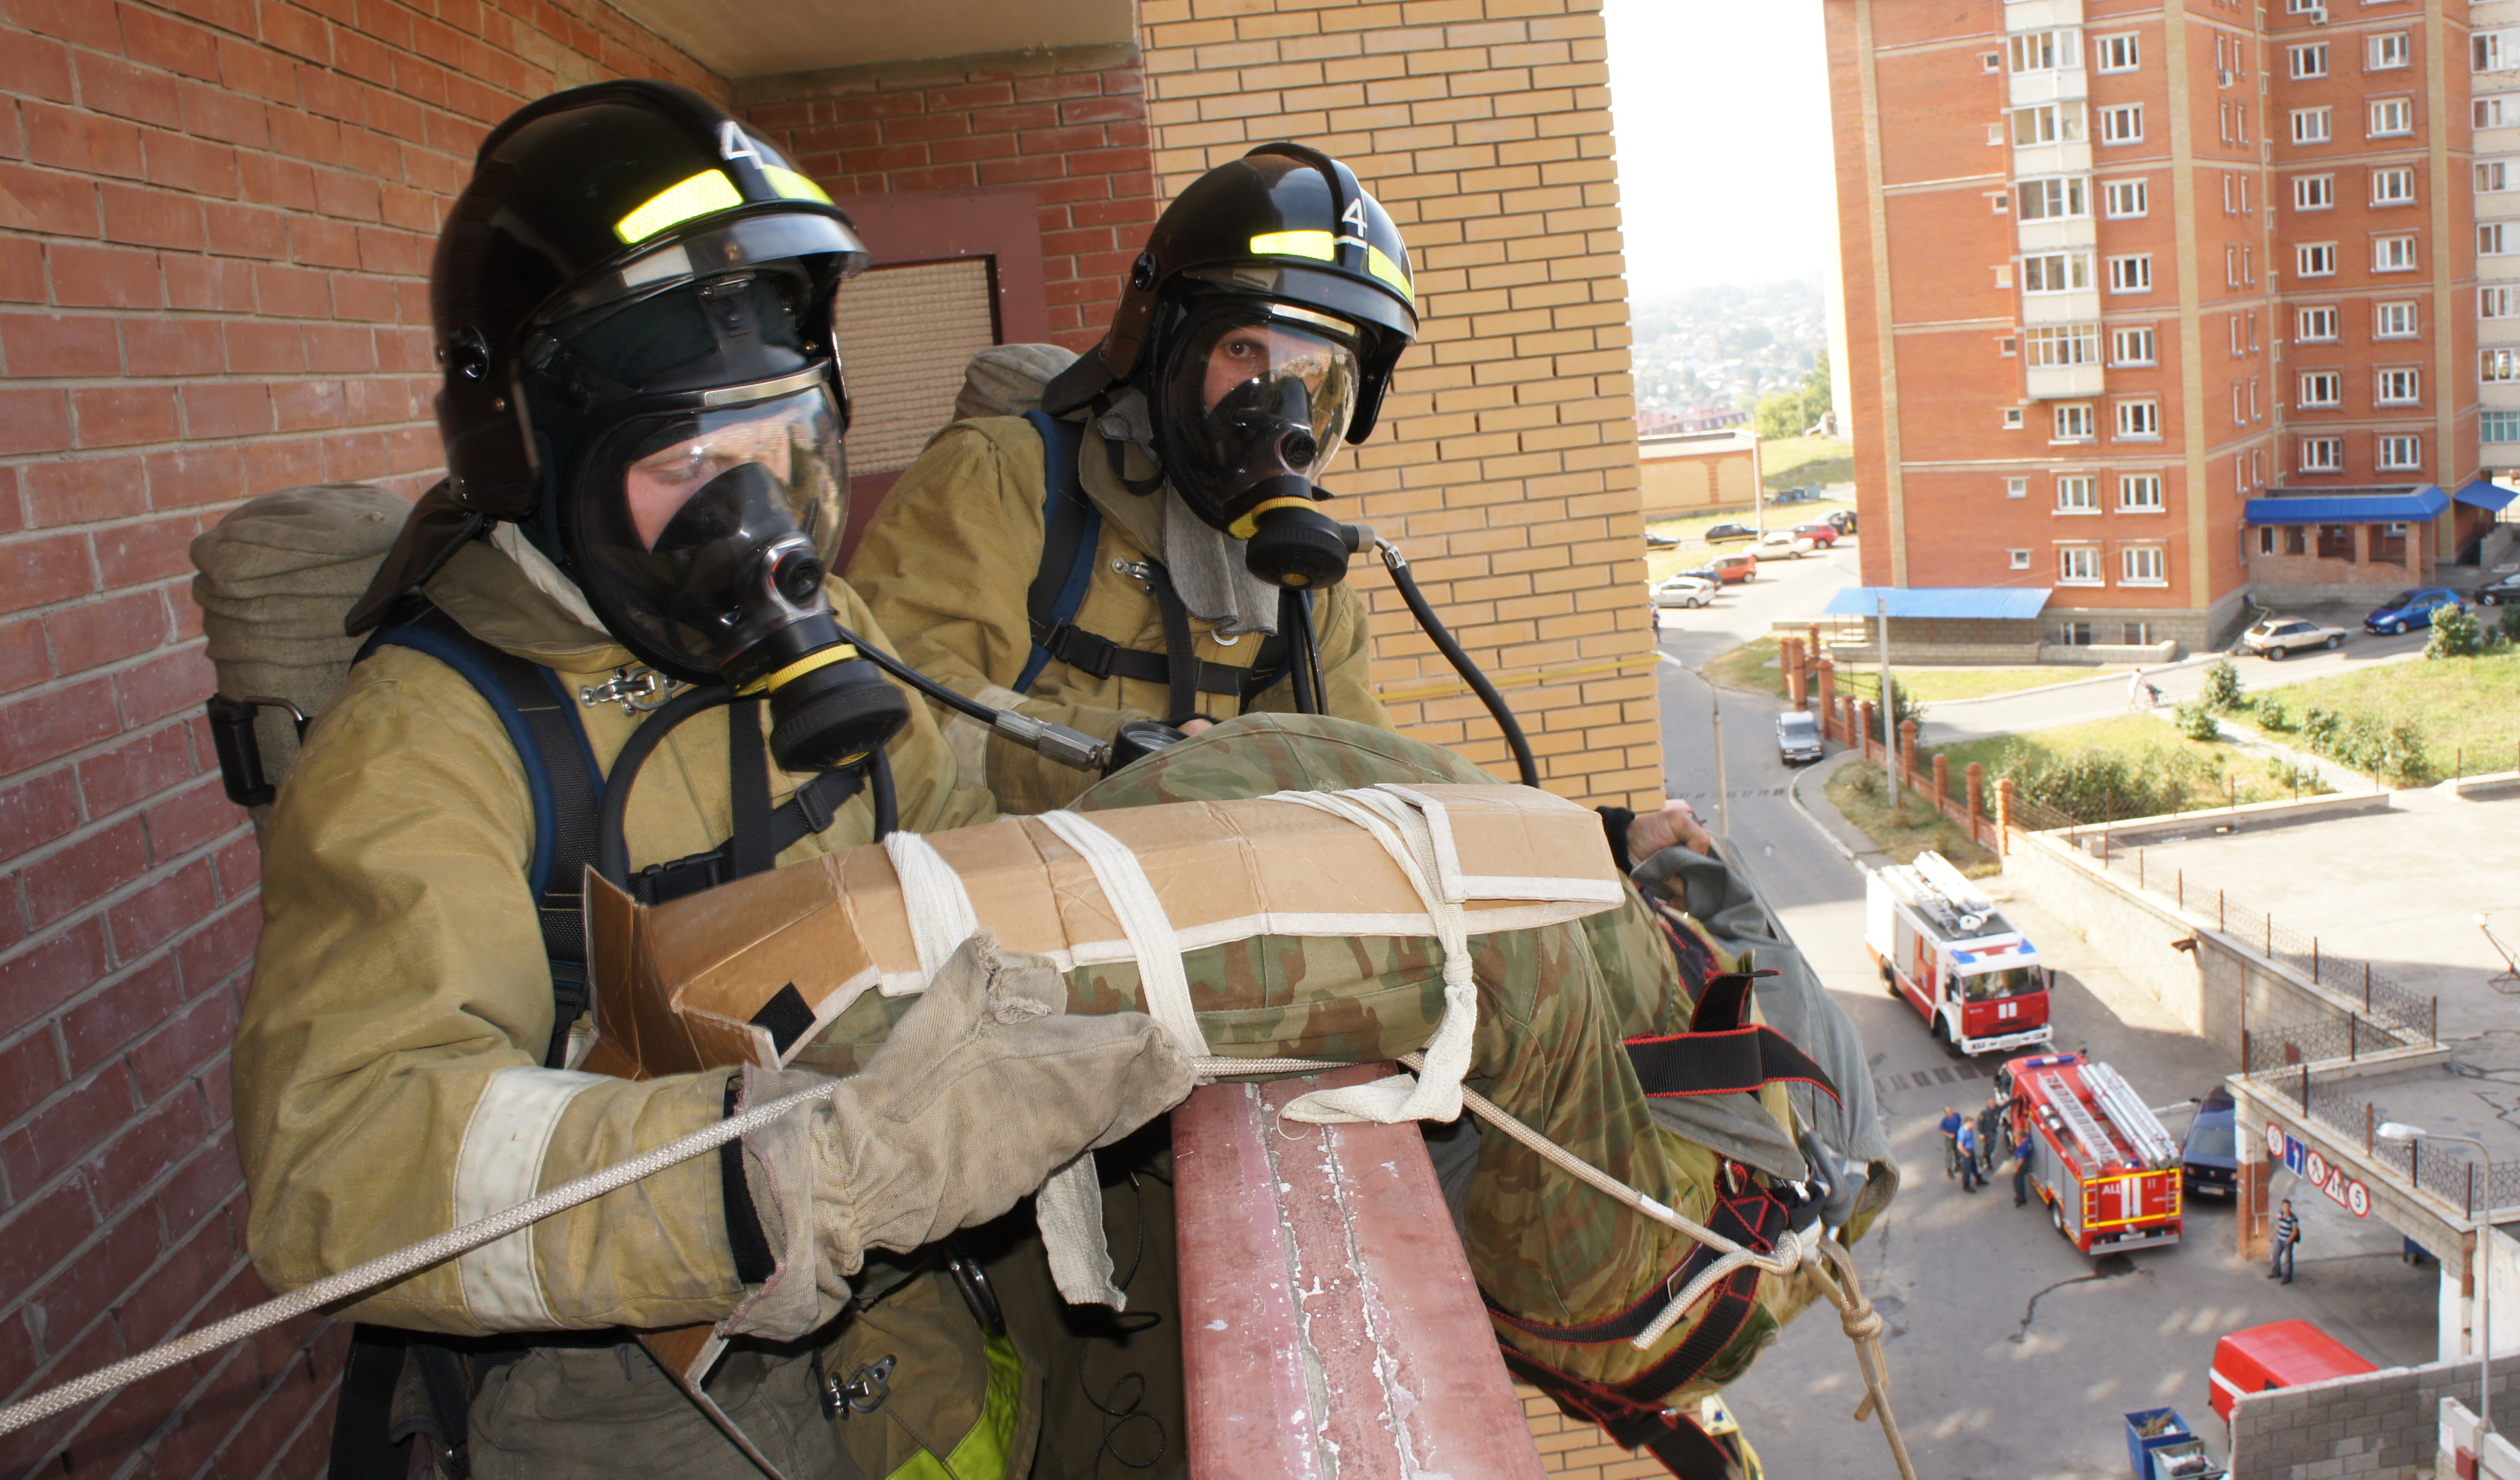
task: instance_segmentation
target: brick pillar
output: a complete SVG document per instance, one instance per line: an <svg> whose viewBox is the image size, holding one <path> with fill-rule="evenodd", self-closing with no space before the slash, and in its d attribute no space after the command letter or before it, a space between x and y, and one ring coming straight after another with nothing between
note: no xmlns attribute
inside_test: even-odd
<svg viewBox="0 0 2520 1480"><path fill-rule="evenodd" d="M1914 720L1900 722L1897 728L1900 739L1900 762L1904 779L1909 785L1915 785L1915 766L1917 724Z"/></svg>
<svg viewBox="0 0 2520 1480"><path fill-rule="evenodd" d="M1876 726L1876 706L1873 700L1866 699L1859 704L1861 747L1864 756L1870 758L1876 755L1880 738Z"/></svg>
<svg viewBox="0 0 2520 1480"><path fill-rule="evenodd" d="M1947 811L1949 796L1948 756L1938 753L1932 758L1933 795L1937 811Z"/></svg>
<svg viewBox="0 0 2520 1480"><path fill-rule="evenodd" d="M1779 644L1779 660L1788 700L1798 709L1808 708L1807 673L1802 640L1798 638L1783 638Z"/></svg>
<svg viewBox="0 0 2520 1480"><path fill-rule="evenodd" d="M1997 850L2000 856L2007 852L2015 791L2015 783L2007 777L1999 780L1997 793Z"/></svg>
<svg viewBox="0 0 2520 1480"><path fill-rule="evenodd" d="M1966 804L1969 833L1973 840L1983 842L1982 824L1984 805L1983 763L1972 761L1965 768Z"/></svg>
<svg viewBox="0 0 2520 1480"><path fill-rule="evenodd" d="M1834 681L1834 663L1826 658L1820 658L1816 661L1817 706L1822 716L1824 730L1836 724L1838 720Z"/></svg>

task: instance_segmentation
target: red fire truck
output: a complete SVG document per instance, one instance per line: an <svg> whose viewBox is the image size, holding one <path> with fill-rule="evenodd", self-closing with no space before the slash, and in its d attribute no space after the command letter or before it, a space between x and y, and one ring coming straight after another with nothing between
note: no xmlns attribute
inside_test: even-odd
<svg viewBox="0 0 2520 1480"><path fill-rule="evenodd" d="M2005 919L1992 901L1937 852L1920 853L1912 865L1887 867L1868 874L1867 946L1892 995L1904 999L1930 1022L1935 1037L1971 1055L2049 1044L2048 971L2032 943Z"/></svg>
<svg viewBox="0 0 2520 1480"><path fill-rule="evenodd" d="M2181 1147L2122 1077L2108 1065L2070 1052L2010 1059L1998 1074L1996 1089L2008 1099L2007 1128L2015 1139L2028 1127L2030 1182L2048 1208L2056 1230L2085 1254L2177 1243L2182 1233Z"/></svg>

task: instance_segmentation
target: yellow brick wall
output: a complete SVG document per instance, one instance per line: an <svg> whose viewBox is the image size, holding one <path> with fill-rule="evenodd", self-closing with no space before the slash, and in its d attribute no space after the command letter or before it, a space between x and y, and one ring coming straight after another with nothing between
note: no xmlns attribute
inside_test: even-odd
<svg viewBox="0 0 2520 1480"><path fill-rule="evenodd" d="M1413 250L1422 324L1375 433L1328 478L1346 510L1400 545L1434 607L1515 707L1552 790L1594 803L1658 803L1662 786L1622 261L1602 24L1597 0L1141 0L1139 12L1159 194L1168 198L1203 170L1272 139L1298 139L1341 157L1390 211ZM1403 728L1511 776L1511 759L1484 710L1412 621L1377 561L1360 558L1353 575L1374 610L1376 684Z"/></svg>

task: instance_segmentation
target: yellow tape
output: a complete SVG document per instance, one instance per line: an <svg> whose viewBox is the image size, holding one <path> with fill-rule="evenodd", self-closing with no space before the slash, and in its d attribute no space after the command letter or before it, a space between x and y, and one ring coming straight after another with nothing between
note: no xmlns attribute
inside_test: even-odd
<svg viewBox="0 0 2520 1480"><path fill-rule="evenodd" d="M731 179L722 170L710 169L690 177L662 191L623 217L615 226L616 234L626 243L635 244L682 222L743 204L742 197Z"/></svg>
<svg viewBox="0 0 2520 1480"><path fill-rule="evenodd" d="M1655 654L1640 654L1623 658L1554 669L1547 669L1502 679L1491 677L1491 683L1500 690L1536 686L1559 679L1621 671L1653 665L1659 660ZM1387 704L1433 697L1464 695L1473 693L1466 684L1457 679L1408 688L1389 688L1377 690L1376 697Z"/></svg>
<svg viewBox="0 0 2520 1480"><path fill-rule="evenodd" d="M843 643L808 654L737 691L738 697L764 693L774 693L794 679L832 663L854 659L860 655L853 646Z"/></svg>

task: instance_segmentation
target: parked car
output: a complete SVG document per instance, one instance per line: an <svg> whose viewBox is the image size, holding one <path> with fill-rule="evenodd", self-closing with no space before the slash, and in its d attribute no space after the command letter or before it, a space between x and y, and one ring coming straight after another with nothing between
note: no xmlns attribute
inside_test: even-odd
<svg viewBox="0 0 2520 1480"><path fill-rule="evenodd" d="M1839 537L1839 531L1824 519L1794 525L1792 531L1795 535L1812 540L1817 546L1825 547L1833 545Z"/></svg>
<svg viewBox="0 0 2520 1480"><path fill-rule="evenodd" d="M1858 532L1857 513L1852 510L1838 510L1830 512L1824 519L1841 534L1852 534Z"/></svg>
<svg viewBox="0 0 2520 1480"><path fill-rule="evenodd" d="M1705 568L1713 570L1721 583L1730 584L1748 581L1755 576L1758 565L1757 555L1747 552L1734 552L1709 560Z"/></svg>
<svg viewBox="0 0 2520 1480"><path fill-rule="evenodd" d="M1790 530L1775 530L1762 535L1753 549L1761 557L1774 559L1798 559L1816 547L1817 542Z"/></svg>
<svg viewBox="0 0 2520 1480"><path fill-rule="evenodd" d="M1715 578L1680 573L1667 578L1652 588L1651 597L1654 607L1703 607L1710 604L1720 584Z"/></svg>
<svg viewBox="0 0 2520 1480"><path fill-rule="evenodd" d="M2269 615L2248 628L2241 637L2239 646L2245 652L2279 661L2295 650L2323 647L2331 650L2341 647L2347 635L2344 629L2325 626L2304 619Z"/></svg>
<svg viewBox="0 0 2520 1480"><path fill-rule="evenodd" d="M1822 758L1823 751L1822 736L1814 715L1806 711L1789 710L1777 715L1776 734L1781 761L1788 766L1815 762Z"/></svg>
<svg viewBox="0 0 2520 1480"><path fill-rule="evenodd" d="M2520 604L2520 571L2503 576L2481 587L2476 594L2476 598L2483 605L2498 605L2507 603Z"/></svg>
<svg viewBox="0 0 2520 1480"><path fill-rule="evenodd" d="M1677 548L1681 542L1678 537L1648 529L1643 536L1648 549L1664 549Z"/></svg>
<svg viewBox="0 0 2520 1480"><path fill-rule="evenodd" d="M2446 608L2464 609L2464 604L2457 594L2446 588L2409 588L2366 614L2362 626L2374 633L2399 634L2417 626L2430 627L2437 612Z"/></svg>
<svg viewBox="0 0 2520 1480"><path fill-rule="evenodd" d="M1708 527L1702 537L1707 544L1757 540L1759 532L1750 526L1734 522L1720 522Z"/></svg>
<svg viewBox="0 0 2520 1480"><path fill-rule="evenodd" d="M2190 1195L2203 1193L2235 1198L2237 1169L2234 1099L2227 1087L2217 1085L2200 1101L2184 1140L2182 1164L2183 1188Z"/></svg>

